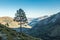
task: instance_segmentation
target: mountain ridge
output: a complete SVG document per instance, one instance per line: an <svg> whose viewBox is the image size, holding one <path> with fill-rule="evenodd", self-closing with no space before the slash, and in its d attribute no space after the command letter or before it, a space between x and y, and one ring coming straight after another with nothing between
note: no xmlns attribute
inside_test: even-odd
<svg viewBox="0 0 60 40"><path fill-rule="evenodd" d="M59 40L60 38L60 30L59 32L60 28L59 30L60 26L60 12L58 13L53 15L45 19L39 21L33 26L34 27L29 30L30 33L27 33L32 36L40 38L38 37L40 37L46 40Z"/></svg>
<svg viewBox="0 0 60 40"><path fill-rule="evenodd" d="M3 16L5 17L0 17L0 23L4 25L7 25L7 22L9 26L7 27L12 28L20 28L19 23L20 22L14 21L14 18L7 16ZM23 24L28 26L22 26L26 28L30 28L32 27L26 24Z"/></svg>

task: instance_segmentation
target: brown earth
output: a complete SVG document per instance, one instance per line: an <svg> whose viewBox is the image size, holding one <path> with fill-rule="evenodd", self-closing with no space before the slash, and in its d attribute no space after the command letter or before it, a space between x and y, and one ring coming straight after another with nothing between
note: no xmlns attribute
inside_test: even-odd
<svg viewBox="0 0 60 40"><path fill-rule="evenodd" d="M8 23L9 26L7 27L12 28L19 28L19 22L14 21L13 18L6 16L2 17L0 17L0 23L4 25L6 25ZM22 26L26 28L30 28L32 27L26 24L28 26L24 26L25 24Z"/></svg>

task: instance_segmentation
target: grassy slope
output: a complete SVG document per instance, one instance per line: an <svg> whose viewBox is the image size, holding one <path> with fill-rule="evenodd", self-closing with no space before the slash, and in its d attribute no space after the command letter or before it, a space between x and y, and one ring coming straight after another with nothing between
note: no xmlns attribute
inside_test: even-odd
<svg viewBox="0 0 60 40"><path fill-rule="evenodd" d="M6 27L7 26L5 26L1 24L0 25L0 34L2 34L3 35L2 39L3 37L4 39L4 35L3 34L7 34L5 35L6 39L7 40L39 40L41 39L30 37L32 36L25 35L23 32L21 36L21 33L17 33L16 31ZM1 36L0 35L0 37L1 37Z"/></svg>

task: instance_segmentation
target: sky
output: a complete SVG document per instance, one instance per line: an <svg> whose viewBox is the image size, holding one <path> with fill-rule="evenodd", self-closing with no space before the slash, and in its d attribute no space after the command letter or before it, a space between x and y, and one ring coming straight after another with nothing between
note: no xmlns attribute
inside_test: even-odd
<svg viewBox="0 0 60 40"><path fill-rule="evenodd" d="M21 8L22 9L23 9L25 13L28 18L35 18L40 17L46 15L52 15L57 13L60 12L60 0L0 0L0 17L5 16L15 17L15 14L17 10Z"/></svg>

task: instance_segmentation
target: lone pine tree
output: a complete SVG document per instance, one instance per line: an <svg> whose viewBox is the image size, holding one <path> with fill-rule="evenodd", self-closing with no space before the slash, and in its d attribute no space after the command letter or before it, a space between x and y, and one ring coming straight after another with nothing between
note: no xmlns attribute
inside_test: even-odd
<svg viewBox="0 0 60 40"><path fill-rule="evenodd" d="M15 15L15 16L14 20L18 22L20 22L20 31L22 34L22 25L26 23L27 23L27 18L25 12L21 9L17 10L17 13Z"/></svg>

